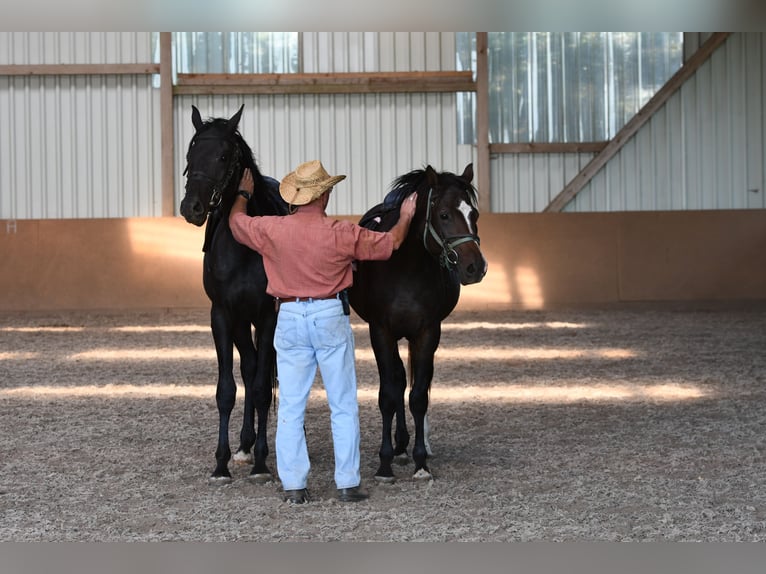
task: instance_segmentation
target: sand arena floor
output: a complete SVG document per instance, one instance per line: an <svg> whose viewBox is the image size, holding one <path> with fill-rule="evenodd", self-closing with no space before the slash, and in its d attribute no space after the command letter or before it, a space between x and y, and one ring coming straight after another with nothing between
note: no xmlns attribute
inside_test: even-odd
<svg viewBox="0 0 766 574"><path fill-rule="evenodd" d="M395 467L399 481L389 486L371 480L378 463L380 419L377 407L377 374L365 326L354 317L362 431L362 474L371 496L368 502L344 505L334 500L329 415L319 379L314 386L306 422L312 465L312 503L297 508L281 501L278 482L257 486L246 479L250 466L232 465L233 483L214 487L206 481L213 467L217 425L215 394L216 363L206 308L180 311L0 314L0 541L300 541L551 541L614 540L637 541L764 541L766 533L766 310L667 310L511 311L499 313L455 313L445 322L429 407L434 481L423 483L412 480L412 465ZM270 465L274 471L274 416L269 423ZM238 427L241 419L241 387L232 427ZM232 429L232 448L236 447L239 428Z"/></svg>

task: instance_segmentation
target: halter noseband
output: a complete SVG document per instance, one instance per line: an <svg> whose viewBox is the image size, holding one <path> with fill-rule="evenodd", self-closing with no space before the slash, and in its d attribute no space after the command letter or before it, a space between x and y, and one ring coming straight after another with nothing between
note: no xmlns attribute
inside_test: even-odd
<svg viewBox="0 0 766 574"><path fill-rule="evenodd" d="M235 152L233 158L229 163L229 168L220 181L216 180L204 172L197 170L189 172L188 161L187 155L187 166L184 171L184 175L188 174L188 180L205 180L213 183L213 192L208 204L208 210L213 211L220 206L222 200L223 192L229 184L235 172L239 165L242 154L239 146L234 142L229 143L233 143ZM192 140L190 150L196 141L205 139L216 140L223 139L216 136L195 136Z"/></svg>
<svg viewBox="0 0 766 574"><path fill-rule="evenodd" d="M479 246L480 240L478 236L474 234L464 234L441 238L431 223L431 208L433 204L431 200L433 191L431 186L428 194L426 219L423 234L423 242L424 248L428 251L427 241L429 234L442 250L439 256L440 265L448 269L451 267L456 266L459 260L459 256L455 248L463 243L474 242Z"/></svg>

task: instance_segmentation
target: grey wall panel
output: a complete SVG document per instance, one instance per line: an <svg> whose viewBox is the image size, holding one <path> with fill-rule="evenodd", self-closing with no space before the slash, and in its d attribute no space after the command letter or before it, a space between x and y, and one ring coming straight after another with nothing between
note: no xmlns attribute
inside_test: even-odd
<svg viewBox="0 0 766 574"><path fill-rule="evenodd" d="M65 76L0 76L0 187L0 219L156 216L161 214L161 188L159 158L159 96L150 76L136 75L115 76L111 75ZM0 64L82 64L147 63L152 61L152 33L0 32Z"/></svg>
<svg viewBox="0 0 766 574"><path fill-rule="evenodd" d="M499 154L493 156L490 163L492 194L491 207L493 212L515 212L528 213L542 211L555 196L587 163L593 156L587 153L571 154Z"/></svg>
<svg viewBox="0 0 766 574"><path fill-rule="evenodd" d="M0 182L0 217L9 219L156 216L161 214L161 188L159 159L159 95L148 76L98 76L0 77Z"/></svg>
<svg viewBox="0 0 766 574"><path fill-rule="evenodd" d="M152 62L152 35L158 33L146 32L0 32L0 64L32 65L41 64L137 64Z"/></svg>
<svg viewBox="0 0 766 574"><path fill-rule="evenodd" d="M190 117L191 104L197 105L204 117L230 117L243 102L245 109L240 128L264 174L280 179L302 161L319 158L329 171L348 174L348 178L338 186L328 207L330 214L359 215L381 201L395 177L430 163L437 169L461 172L467 164L474 161L474 147L457 145L456 116L456 94L352 94L348 95L218 96L214 97L180 96L175 99L176 138L178 144L176 157L177 173L176 206L183 195L183 157L193 133ZM302 71L308 73L326 73L455 70L455 33L395 32L342 32L332 33L304 32L301 39Z"/></svg>
<svg viewBox="0 0 766 574"><path fill-rule="evenodd" d="M730 36L725 43L669 100L566 207L566 211L683 210L712 209L766 209L766 120L766 103L764 99L766 48L765 35L758 33L738 33Z"/></svg>
<svg viewBox="0 0 766 574"><path fill-rule="evenodd" d="M302 32L303 73L377 72L408 71L435 71L455 69L455 34L440 32Z"/></svg>
<svg viewBox="0 0 766 574"><path fill-rule="evenodd" d="M262 173L280 179L302 161L320 158L328 171L348 174L348 178L339 185L327 211L339 215L359 215L382 200L394 177L429 164L441 171L462 172L466 165L474 161L474 147L457 145L454 94L379 94L374 95L335 95L210 97L180 96L175 100L176 140L177 206L182 198L184 181L181 175L185 165L184 156L194 132L190 117L192 103L196 105L204 117L230 117L243 102L245 109L239 129L252 149Z"/></svg>

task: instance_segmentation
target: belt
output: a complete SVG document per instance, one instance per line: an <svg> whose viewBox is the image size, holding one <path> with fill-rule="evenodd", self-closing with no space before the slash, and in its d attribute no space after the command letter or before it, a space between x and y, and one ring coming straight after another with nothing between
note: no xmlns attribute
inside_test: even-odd
<svg viewBox="0 0 766 574"><path fill-rule="evenodd" d="M281 304L285 303L300 302L308 302L325 300L338 299L339 297L339 293L328 297L276 297L275 299Z"/></svg>

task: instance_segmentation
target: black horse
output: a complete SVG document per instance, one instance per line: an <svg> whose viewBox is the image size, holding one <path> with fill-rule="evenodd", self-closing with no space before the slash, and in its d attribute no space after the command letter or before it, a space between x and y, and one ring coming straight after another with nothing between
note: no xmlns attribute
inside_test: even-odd
<svg viewBox="0 0 766 574"><path fill-rule="evenodd" d="M234 460L248 461L253 447L251 478L257 482L267 482L273 477L265 461L269 452L267 442L267 424L275 383L275 352L273 347L276 313L273 298L265 293L267 281L261 255L234 240L228 222L229 212L237 195L239 183L244 169L250 168L256 186L247 207L249 215L285 215L288 207L279 195L277 181L262 175L255 163L250 149L237 130L244 105L229 119L216 118L203 122L197 108L192 105L192 121L196 131L187 151L186 192L180 208L181 213L189 223L201 226L207 221L204 243L203 284L211 303L211 327L218 360L218 376L216 398L219 415L218 443L215 455L217 463L210 480L214 482L227 482L232 479L227 465L231 457L228 434L230 416L235 402L236 388L233 372L233 344L237 347L240 357L240 369L245 389L244 418L240 436L240 446ZM254 410L258 417L257 435L255 430ZM255 341L251 327L255 327Z"/></svg>
<svg viewBox="0 0 766 574"><path fill-rule="evenodd" d="M440 341L442 321L451 313L459 300L460 286L480 282L487 271L487 263L479 248L477 192L472 185L473 167L470 163L460 176L448 172L438 173L429 165L423 170L415 170L398 178L382 203L368 211L360 221L360 225L377 230L390 230L398 219L400 202L414 191L418 191L417 206L407 238L388 261L357 261L350 301L356 313L367 323L380 377L379 406L382 417L382 442L379 453L380 465L375 477L379 481L389 482L395 480L391 464L395 456L405 455L410 436L406 428L404 395L407 384L405 368L397 350L400 338L408 339L411 384L409 407L415 423L415 442L412 452L415 468L414 479L433 478L426 464L427 450L425 427L430 388L434 370L434 356ZM391 437L394 414L396 418L395 449Z"/></svg>

